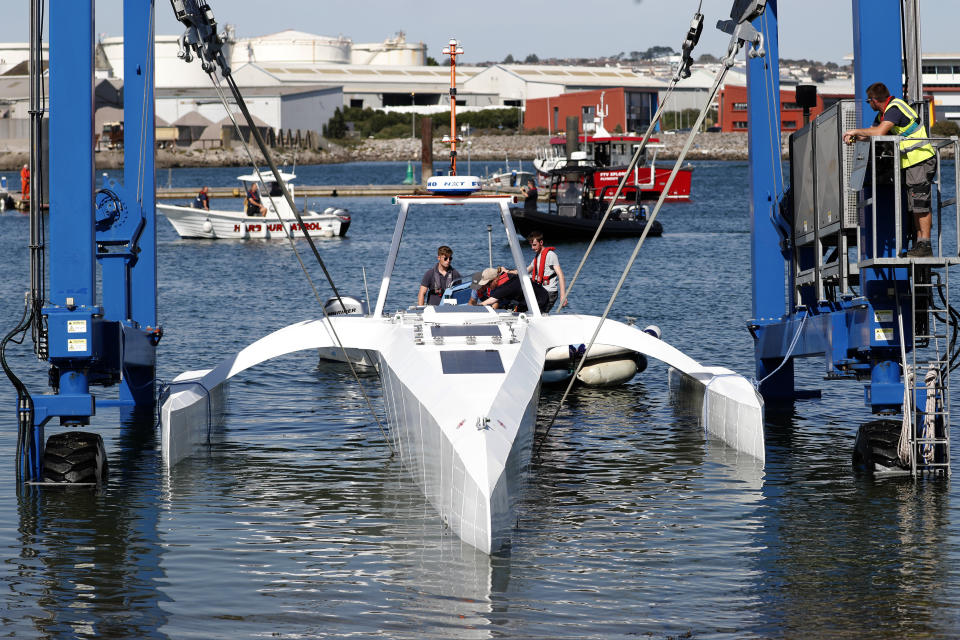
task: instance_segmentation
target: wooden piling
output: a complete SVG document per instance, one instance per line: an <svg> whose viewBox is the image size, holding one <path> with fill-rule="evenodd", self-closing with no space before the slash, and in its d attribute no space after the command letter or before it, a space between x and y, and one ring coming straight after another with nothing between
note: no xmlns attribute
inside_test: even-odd
<svg viewBox="0 0 960 640"><path fill-rule="evenodd" d="M424 117L420 119L421 129L421 161L422 167L421 169L422 183L425 187L428 179L433 176L432 137L432 118L428 117Z"/></svg>

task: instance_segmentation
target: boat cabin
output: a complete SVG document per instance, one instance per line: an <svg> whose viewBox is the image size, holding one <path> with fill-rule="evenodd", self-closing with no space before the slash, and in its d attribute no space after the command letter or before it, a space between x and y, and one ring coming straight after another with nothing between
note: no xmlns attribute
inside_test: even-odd
<svg viewBox="0 0 960 640"><path fill-rule="evenodd" d="M564 217L592 219L600 219L617 191L618 181L612 182L602 179L602 172L593 167L563 167L551 172L549 190L548 213ZM617 199L616 204L625 206L640 205L641 191L636 184L627 184Z"/></svg>
<svg viewBox="0 0 960 640"><path fill-rule="evenodd" d="M630 163L633 156L643 139L643 136L625 135L614 135L602 137L597 137L589 135L579 135L578 140L578 149L586 154L586 159L592 161L597 167L608 167L625 166ZM555 137L550 140L551 148L555 157L566 157L566 137ZM651 143L659 143L657 139L651 138L639 161L640 166L645 166L647 162L647 149L651 148Z"/></svg>
<svg viewBox="0 0 960 640"><path fill-rule="evenodd" d="M252 174L237 176L243 187L244 193L248 193L253 183L259 183L261 186L261 197L278 198L283 199L283 193L271 170L261 171L261 175ZM281 172L280 175L291 195L294 196L294 188L292 181L296 179L296 175L291 173L285 173Z"/></svg>

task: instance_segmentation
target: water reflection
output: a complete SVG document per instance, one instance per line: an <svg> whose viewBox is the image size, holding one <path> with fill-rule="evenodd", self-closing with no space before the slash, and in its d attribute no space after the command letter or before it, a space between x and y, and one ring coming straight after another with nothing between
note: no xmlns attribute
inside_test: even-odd
<svg viewBox="0 0 960 640"><path fill-rule="evenodd" d="M158 534L157 483L153 414L127 416L122 419L116 447L110 453L110 481L101 491L88 488L54 488L31 485L22 487L17 496L18 530L21 551L16 563L16 575L9 586L26 602L35 602L37 607L26 610L27 619L7 622L7 630L15 634L22 623L43 637L116 637L167 638L161 630L167 618L160 604L166 600L160 588L164 576L160 561L162 550Z"/></svg>
<svg viewBox="0 0 960 640"><path fill-rule="evenodd" d="M944 586L948 582L950 558L955 551L948 537L949 485L942 481L915 482L907 478L878 480L869 476L853 477L849 454L852 439L837 425L812 425L796 414L785 413L768 425L769 451L783 450L783 455L768 456L768 464L790 468L764 487L762 502L756 513L762 523L755 536L763 551L757 556L755 593L759 596L763 627L789 635L853 637L866 633L876 638L951 634L950 623L935 614L951 600ZM837 455L824 455L824 451L838 451Z"/></svg>

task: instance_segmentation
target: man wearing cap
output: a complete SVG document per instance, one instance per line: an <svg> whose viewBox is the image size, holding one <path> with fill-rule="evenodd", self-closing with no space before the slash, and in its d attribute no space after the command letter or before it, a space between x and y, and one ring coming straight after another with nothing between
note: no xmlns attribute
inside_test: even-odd
<svg viewBox="0 0 960 640"><path fill-rule="evenodd" d="M452 248L442 244L437 251L437 264L426 272L422 278L418 293L418 306L431 305L441 304L443 291L461 281L461 276L457 270L452 267Z"/></svg>
<svg viewBox="0 0 960 640"><path fill-rule="evenodd" d="M479 303L483 306L494 306L494 308L512 308L523 307L516 310L522 310L526 308L520 277L514 272L509 271L502 266L497 269L484 269L478 284L478 295L482 301ZM545 309L549 299L547 292L540 284L531 281L534 294L537 304L541 311Z"/></svg>
<svg viewBox="0 0 960 640"><path fill-rule="evenodd" d="M468 304L473 305L478 305L482 300L486 300L489 296L490 289L505 283L509 278L509 271L504 267L495 268L491 267L483 270L474 274L471 286L471 296ZM494 308L498 308L496 304Z"/></svg>

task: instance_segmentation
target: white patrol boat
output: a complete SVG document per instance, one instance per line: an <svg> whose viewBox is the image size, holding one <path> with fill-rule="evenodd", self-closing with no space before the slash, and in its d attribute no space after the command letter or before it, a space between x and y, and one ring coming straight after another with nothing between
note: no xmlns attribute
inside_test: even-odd
<svg viewBox="0 0 960 640"><path fill-rule="evenodd" d="M589 315L540 315L508 208L515 199L507 196L447 196L397 196L398 216L375 309L368 315L334 315L285 327L257 341L212 369L188 372L176 378L161 407L163 460L171 468L207 441L211 427L224 408L229 378L272 357L304 349L344 349L344 357L366 354L375 359L382 386L391 444L444 522L465 542L486 553L496 552L510 538L516 518L515 509L530 462L542 375L547 355L552 348L588 344L599 324L596 343L658 359L683 374L683 381L703 393L702 418L705 429L742 452L764 459L763 402L748 380L727 369L705 367L663 341L635 327ZM518 313L477 306L443 304L385 313L385 305L407 215L412 207L469 203L488 203L498 206L529 312Z"/></svg>
<svg viewBox="0 0 960 640"><path fill-rule="evenodd" d="M263 171L262 177L255 174L238 176L245 195L253 185L258 183L262 203L266 208L266 215L248 215L246 210L237 211L211 210L168 204L157 204L155 208L166 216L180 237L185 238L220 239L275 239L301 235L300 224L271 172ZM327 237L345 236L352 220L346 210L330 207L322 213L306 209L299 214L306 229L312 236ZM280 173L281 177L293 197L295 188L291 183L296 177L293 173Z"/></svg>

